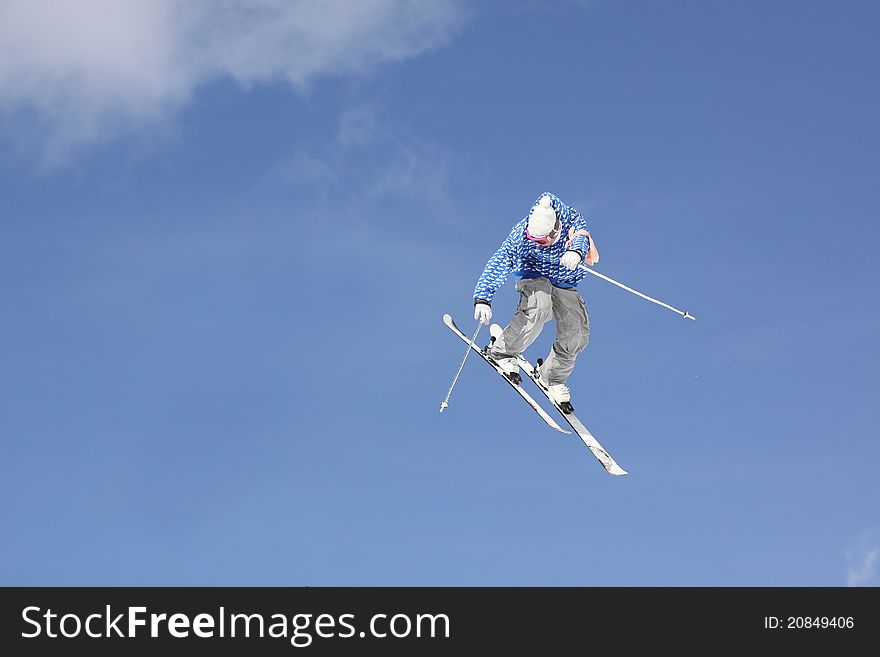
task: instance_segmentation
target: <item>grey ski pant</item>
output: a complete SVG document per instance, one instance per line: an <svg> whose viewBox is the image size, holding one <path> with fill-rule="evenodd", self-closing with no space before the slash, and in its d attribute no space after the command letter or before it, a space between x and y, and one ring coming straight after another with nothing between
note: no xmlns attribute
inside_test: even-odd
<svg viewBox="0 0 880 657"><path fill-rule="evenodd" d="M545 278L521 279L516 284L516 289L521 293L517 310L510 323L492 346L490 352L493 357L502 358L514 356L521 353L537 339L545 323L553 317L556 321L556 337L549 354L541 368L543 378L549 385L564 384L574 368L576 357L587 346L589 339L589 316L583 299L576 289L566 289L555 287Z"/></svg>

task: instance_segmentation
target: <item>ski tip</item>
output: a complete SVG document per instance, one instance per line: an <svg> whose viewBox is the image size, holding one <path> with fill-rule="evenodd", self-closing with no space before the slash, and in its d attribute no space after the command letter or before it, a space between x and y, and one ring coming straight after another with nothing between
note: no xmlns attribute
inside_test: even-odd
<svg viewBox="0 0 880 657"><path fill-rule="evenodd" d="M442 318L444 323L448 324L453 321L452 320L452 316L448 313L444 313Z"/></svg>

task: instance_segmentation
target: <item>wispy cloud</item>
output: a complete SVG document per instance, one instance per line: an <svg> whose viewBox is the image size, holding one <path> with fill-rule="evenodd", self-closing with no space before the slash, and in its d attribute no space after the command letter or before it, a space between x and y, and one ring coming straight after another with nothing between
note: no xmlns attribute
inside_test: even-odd
<svg viewBox="0 0 880 657"><path fill-rule="evenodd" d="M299 150L294 155L277 165L272 175L282 180L299 184L316 185L334 184L337 180L337 173L330 164L306 150Z"/></svg>
<svg viewBox="0 0 880 657"><path fill-rule="evenodd" d="M875 586L880 585L880 577L878 577L878 566L880 566L880 531L865 531L858 539L855 544L845 551L848 564L847 573L847 586L853 587L864 586Z"/></svg>
<svg viewBox="0 0 880 657"><path fill-rule="evenodd" d="M61 160L78 147L117 136L120 132L157 124L185 104L199 86L217 78L230 78L245 86L282 80L303 91L318 76L364 73L380 65L409 58L449 42L463 20L462 0L358 0L331 2L317 0L61 0L48 4L22 0L0 2L0 106L8 126L28 122L31 138L38 139L47 159Z"/></svg>
<svg viewBox="0 0 880 657"><path fill-rule="evenodd" d="M451 216L452 201L449 182L451 157L442 147L409 133L405 129L382 120L381 110L370 104L362 104L345 111L340 117L334 142L322 145L320 155L303 147L279 164L270 176L289 184L306 187L322 196L336 195L342 191L357 204L379 204L387 200L419 203L422 215Z"/></svg>

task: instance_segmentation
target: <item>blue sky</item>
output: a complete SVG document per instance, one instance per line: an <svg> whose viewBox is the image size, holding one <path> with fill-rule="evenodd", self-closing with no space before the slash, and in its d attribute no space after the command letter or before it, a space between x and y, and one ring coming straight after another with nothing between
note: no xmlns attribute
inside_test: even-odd
<svg viewBox="0 0 880 657"><path fill-rule="evenodd" d="M0 8L0 345L0 529L0 583L7 585L822 585L877 585L880 544L876 383L880 313L877 308L878 170L877 6L868 2L378 2L339 3L331 12L316 2L202 2L110 3L93 0L38 13L21 1ZM578 440L549 431L481 362L470 358L444 415L436 412L464 350L439 319L449 311L470 334L472 289L484 263L541 192L550 189L585 214L603 256L598 270L696 315L691 323L593 277L580 285L591 315L592 338L570 381L579 416L630 475L610 478ZM517 301L510 281L493 304L497 321L507 321ZM552 341L552 323L527 355L544 356Z"/></svg>

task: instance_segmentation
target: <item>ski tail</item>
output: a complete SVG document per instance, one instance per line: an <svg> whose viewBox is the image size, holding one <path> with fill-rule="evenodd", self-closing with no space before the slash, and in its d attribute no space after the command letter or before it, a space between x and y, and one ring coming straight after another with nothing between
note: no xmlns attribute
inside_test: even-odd
<svg viewBox="0 0 880 657"><path fill-rule="evenodd" d="M564 419L575 432L585 445L608 473L614 476L623 476L629 473L618 465L594 436L573 412L568 413L554 400L546 386L540 378L538 373L529 360L520 354L518 360L520 367L537 386L560 413ZM490 328L490 335L496 339L502 331L501 327L494 323Z"/></svg>

